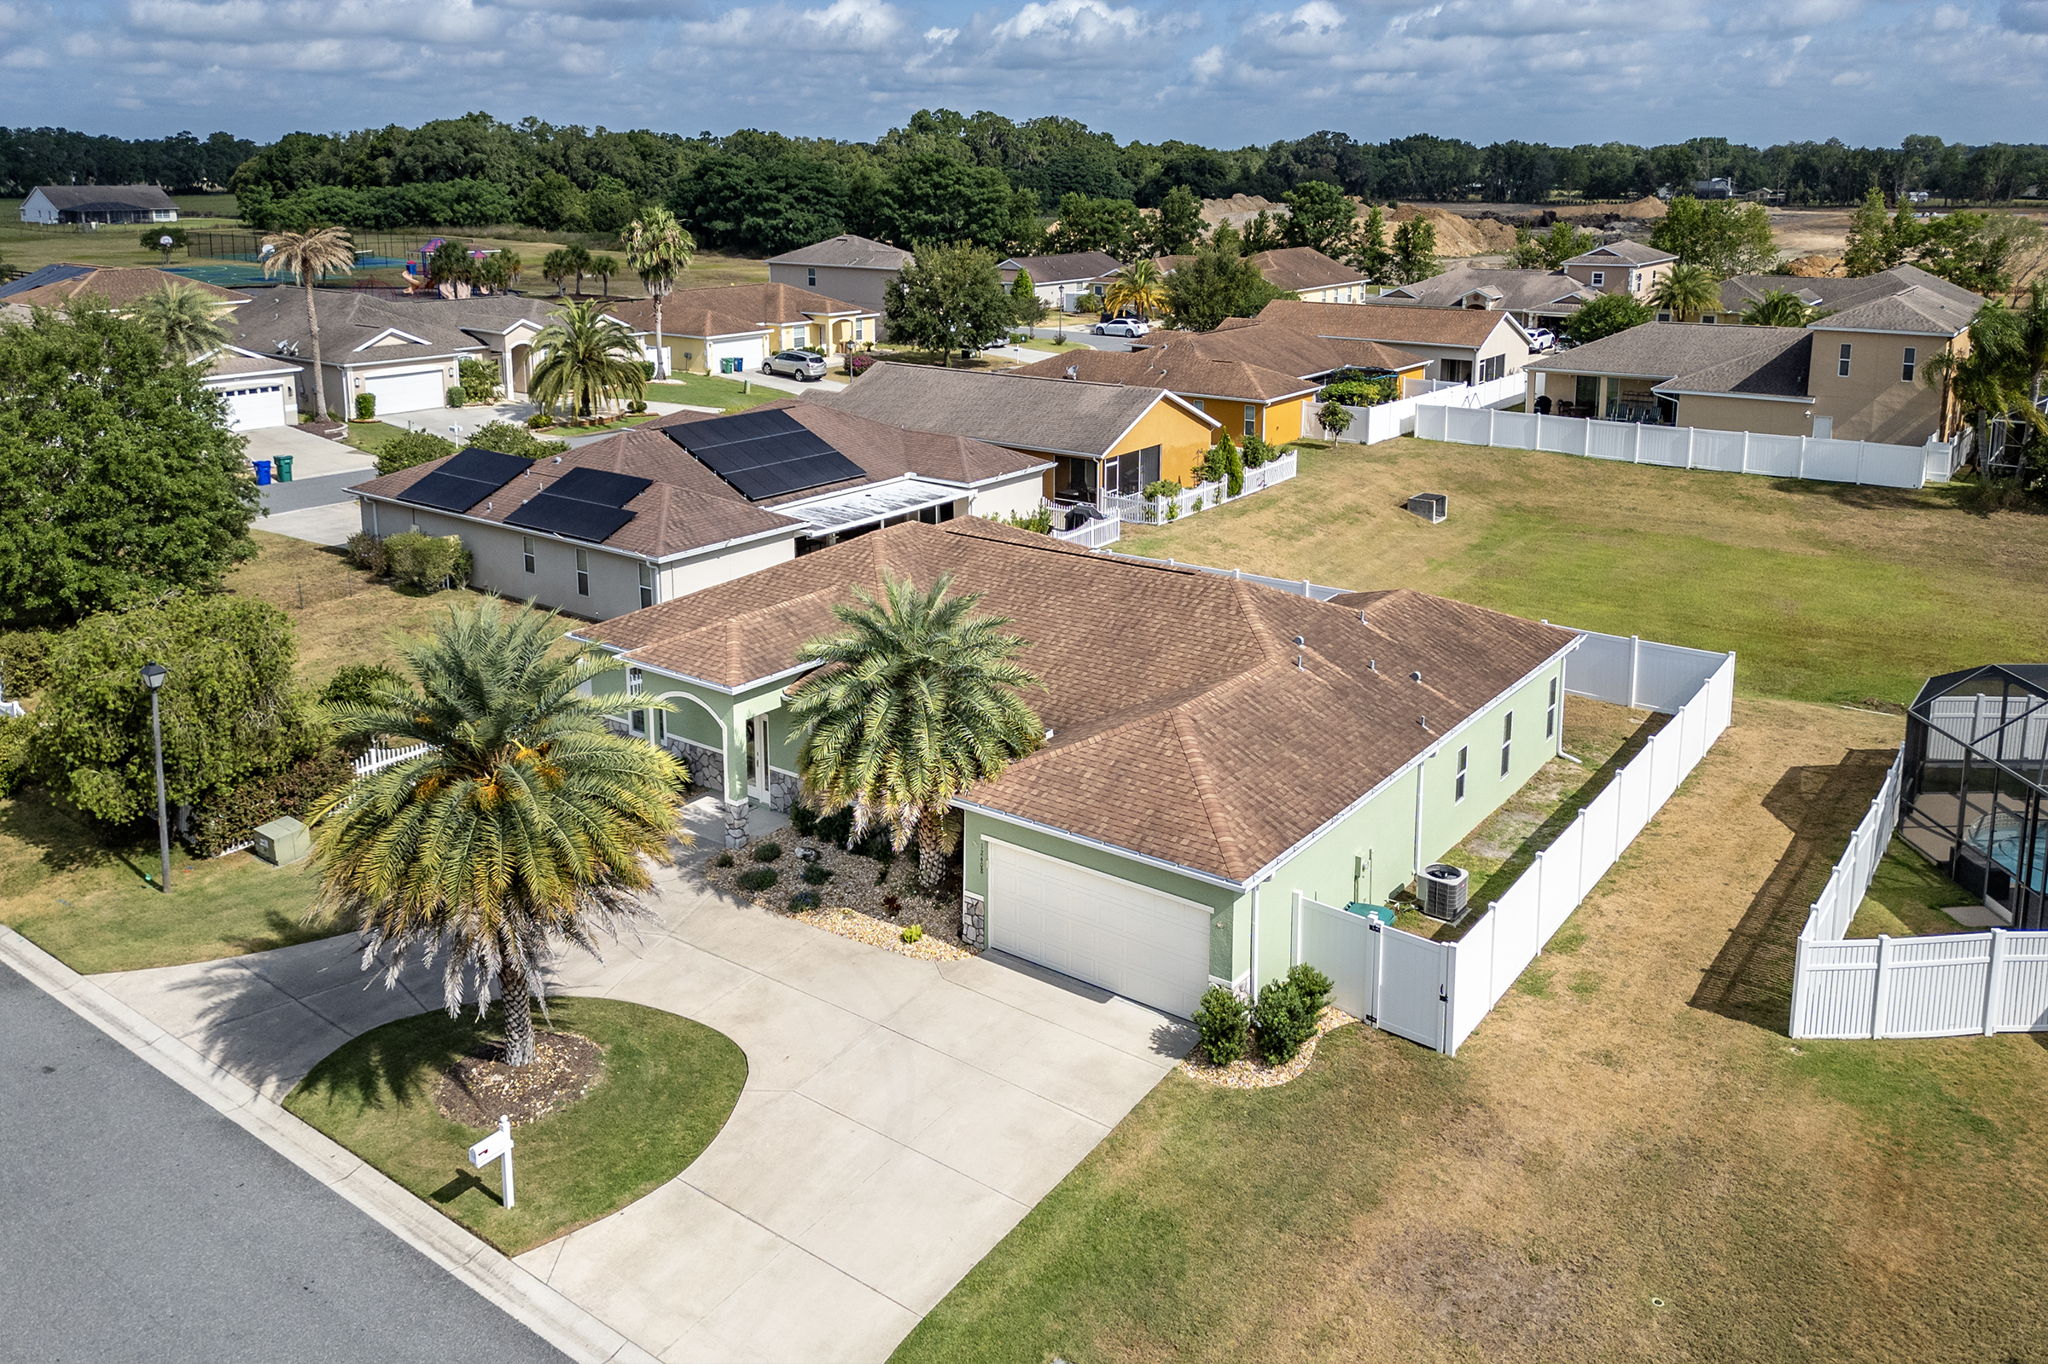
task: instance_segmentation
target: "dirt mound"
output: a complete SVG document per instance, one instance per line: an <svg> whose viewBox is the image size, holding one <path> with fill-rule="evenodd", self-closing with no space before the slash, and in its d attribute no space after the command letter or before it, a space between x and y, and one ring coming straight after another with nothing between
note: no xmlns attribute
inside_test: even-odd
<svg viewBox="0 0 2048 1364"><path fill-rule="evenodd" d="M1262 211L1273 217L1287 217L1291 211L1285 203L1273 201L1260 196L1237 194L1227 198L1207 199L1201 200L1201 216L1205 225L1212 227L1226 222L1240 228L1258 213Z"/></svg>
<svg viewBox="0 0 2048 1364"><path fill-rule="evenodd" d="M1465 257L1511 251L1515 244L1515 230L1513 226L1496 218L1472 218L1432 205L1401 203L1387 214L1389 233L1394 224L1420 217L1429 221L1435 226L1437 254L1442 258Z"/></svg>
<svg viewBox="0 0 2048 1364"><path fill-rule="evenodd" d="M1842 263L1841 258L1820 253L1812 253L1799 256L1784 262L1783 269L1788 275L1807 278L1836 277L1842 275Z"/></svg>

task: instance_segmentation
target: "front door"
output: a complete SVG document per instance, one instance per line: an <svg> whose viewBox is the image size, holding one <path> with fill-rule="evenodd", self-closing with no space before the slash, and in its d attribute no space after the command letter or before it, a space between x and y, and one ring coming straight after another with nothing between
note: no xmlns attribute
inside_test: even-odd
<svg viewBox="0 0 2048 1364"><path fill-rule="evenodd" d="M768 717L763 715L754 717L747 724L747 784L749 797L764 802L770 800Z"/></svg>

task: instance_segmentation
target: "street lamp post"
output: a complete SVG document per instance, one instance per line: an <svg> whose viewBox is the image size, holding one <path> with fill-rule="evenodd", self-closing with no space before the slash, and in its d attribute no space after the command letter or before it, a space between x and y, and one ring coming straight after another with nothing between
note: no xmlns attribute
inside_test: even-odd
<svg viewBox="0 0 2048 1364"><path fill-rule="evenodd" d="M151 662L141 668L141 680L149 693L161 862L160 890L167 895L170 889L170 856L166 793L158 695L168 671L160 664Z"/></svg>

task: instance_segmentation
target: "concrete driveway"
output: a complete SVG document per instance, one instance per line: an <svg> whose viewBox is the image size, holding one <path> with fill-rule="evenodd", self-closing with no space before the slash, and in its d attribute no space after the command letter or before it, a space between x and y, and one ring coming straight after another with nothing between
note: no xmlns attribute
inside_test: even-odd
<svg viewBox="0 0 2048 1364"><path fill-rule="evenodd" d="M1193 1040L1186 1024L1049 973L992 956L936 965L882 951L714 896L685 874L671 874L650 899L659 919L600 963L578 955L555 972L558 991L623 999L686 1015L725 1032L746 1052L750 1074L735 1112L711 1147L677 1178L624 1210L520 1257L522 1265L665 1361L882 1361L920 1318L1155 1085ZM111 993L248 1083L279 1097L346 1037L437 1005L437 982L410 971L395 991L362 982L352 938L344 937L221 962L96 977Z"/></svg>

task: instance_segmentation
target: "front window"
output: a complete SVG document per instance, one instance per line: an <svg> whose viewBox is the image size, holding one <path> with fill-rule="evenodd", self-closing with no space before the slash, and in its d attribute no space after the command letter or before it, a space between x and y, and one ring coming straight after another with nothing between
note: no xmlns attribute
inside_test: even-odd
<svg viewBox="0 0 2048 1364"><path fill-rule="evenodd" d="M590 596L589 564L587 551L579 548L576 552L576 579L578 596Z"/></svg>
<svg viewBox="0 0 2048 1364"><path fill-rule="evenodd" d="M1718 319L1716 314L1705 314L1699 320L1704 324L1716 324Z"/></svg>
<svg viewBox="0 0 2048 1364"><path fill-rule="evenodd" d="M1852 343L1841 343L1839 350L1838 365L1837 369L1838 377L1849 377L1851 373L1852 355Z"/></svg>
<svg viewBox="0 0 2048 1364"><path fill-rule="evenodd" d="M1917 364L1917 348L1909 346L1903 349L1901 380L1910 383L1915 379Z"/></svg>
<svg viewBox="0 0 2048 1364"><path fill-rule="evenodd" d="M815 288L817 283L817 273L815 267L807 269L807 287Z"/></svg>
<svg viewBox="0 0 2048 1364"><path fill-rule="evenodd" d="M1458 750L1455 774L1454 789L1454 802L1462 802L1466 795L1467 780L1469 761L1469 748L1462 747Z"/></svg>
<svg viewBox="0 0 2048 1364"><path fill-rule="evenodd" d="M653 565L643 562L639 565L639 599L641 607L645 608L655 604L655 574Z"/></svg>
<svg viewBox="0 0 2048 1364"><path fill-rule="evenodd" d="M1606 276L1604 271L1599 270L1591 271L1590 278L1590 283L1596 287L1604 285Z"/></svg>
<svg viewBox="0 0 2048 1364"><path fill-rule="evenodd" d="M1246 404L1244 408L1243 425L1243 435L1247 437L1257 436L1257 408L1250 404Z"/></svg>

